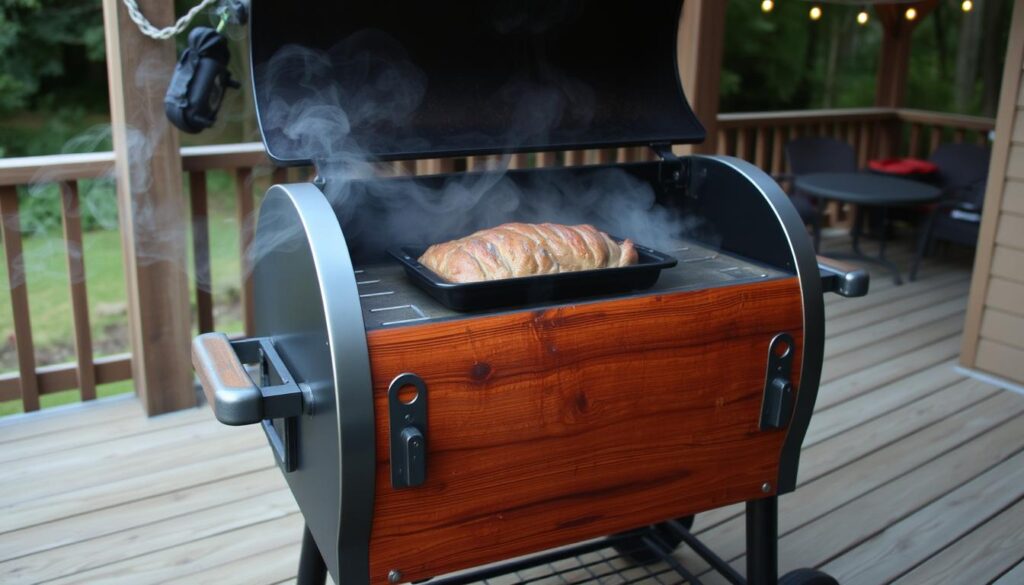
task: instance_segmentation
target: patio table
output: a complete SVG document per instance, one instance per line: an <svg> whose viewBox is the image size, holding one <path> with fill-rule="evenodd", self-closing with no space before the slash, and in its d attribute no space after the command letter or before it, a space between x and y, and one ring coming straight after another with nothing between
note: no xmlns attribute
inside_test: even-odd
<svg viewBox="0 0 1024 585"><path fill-rule="evenodd" d="M900 285L902 281L898 267L885 257L886 243L886 232L889 223L888 210L893 207L906 207L931 203L939 200L941 193L940 189L922 182L867 173L813 173L799 176L795 180L795 187L798 192L824 200L835 200L856 205L854 225L852 232L852 254L829 254L838 258L845 257L877 263L888 268L892 271L895 284ZM883 221L878 256L865 255L860 248L860 238L862 234L864 218L863 207L878 207ZM819 216L814 229L820 230L825 205L820 202L817 206Z"/></svg>

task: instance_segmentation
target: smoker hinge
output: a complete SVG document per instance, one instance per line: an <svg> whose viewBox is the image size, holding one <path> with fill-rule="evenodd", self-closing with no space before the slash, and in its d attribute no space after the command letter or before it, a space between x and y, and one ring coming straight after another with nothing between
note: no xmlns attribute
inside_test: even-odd
<svg viewBox="0 0 1024 585"><path fill-rule="evenodd" d="M396 377L389 386L388 394L391 470L392 488L397 489L420 486L425 482L426 464L427 398L427 387L420 377L412 373L405 373Z"/></svg>
<svg viewBox="0 0 1024 585"><path fill-rule="evenodd" d="M689 182L690 166L685 159L678 157L672 150L672 145L668 143L657 143L650 146L653 151L660 159L658 171L659 181L664 187L677 190L685 190Z"/></svg>
<svg viewBox="0 0 1024 585"><path fill-rule="evenodd" d="M761 430L781 429L787 427L791 417L795 391L791 383L792 363L792 357L795 350L792 336L787 333L779 333L772 340L769 346L768 357L761 414L759 425Z"/></svg>

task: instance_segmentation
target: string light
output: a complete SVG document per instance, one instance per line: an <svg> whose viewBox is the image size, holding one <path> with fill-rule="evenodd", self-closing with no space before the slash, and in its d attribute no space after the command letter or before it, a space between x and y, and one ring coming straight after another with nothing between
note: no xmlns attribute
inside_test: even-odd
<svg viewBox="0 0 1024 585"><path fill-rule="evenodd" d="M774 9L774 4L773 0L763 0L761 3L761 10L766 13L770 12Z"/></svg>
<svg viewBox="0 0 1024 585"><path fill-rule="evenodd" d="M909 21L915 20L917 16L917 12L915 8L911 7L906 10L905 14L905 18Z"/></svg>
<svg viewBox="0 0 1024 585"><path fill-rule="evenodd" d="M863 10L857 14L856 19L859 25L866 25L869 20L869 15L867 11Z"/></svg>
<svg viewBox="0 0 1024 585"><path fill-rule="evenodd" d="M822 11L821 7L817 6L813 6L809 12L809 17L815 21L819 20L822 16Z"/></svg>
<svg viewBox="0 0 1024 585"><path fill-rule="evenodd" d="M964 0L961 5L961 8L963 12L970 12L973 8L973 2L970 0Z"/></svg>

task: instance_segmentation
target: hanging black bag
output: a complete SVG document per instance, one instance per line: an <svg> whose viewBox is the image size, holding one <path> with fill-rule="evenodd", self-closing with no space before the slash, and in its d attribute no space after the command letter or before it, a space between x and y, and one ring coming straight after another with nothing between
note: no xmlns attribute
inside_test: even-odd
<svg viewBox="0 0 1024 585"><path fill-rule="evenodd" d="M164 99L166 115L173 124L184 132L195 134L213 125L222 102L227 88L239 88L240 84L232 78L227 68L230 56L227 40L218 31L208 27L196 27L189 35L187 48L180 57Z"/></svg>

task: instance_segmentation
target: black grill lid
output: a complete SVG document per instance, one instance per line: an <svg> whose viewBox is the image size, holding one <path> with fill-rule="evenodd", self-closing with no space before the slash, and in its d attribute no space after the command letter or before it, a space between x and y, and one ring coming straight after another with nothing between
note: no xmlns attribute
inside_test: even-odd
<svg viewBox="0 0 1024 585"><path fill-rule="evenodd" d="M351 152L380 160L672 143L697 143L706 135L683 95L677 67L677 34L683 0L646 0L630 2L595 0L440 0L429 2L398 0L345 1L253 0L251 42L253 75L259 124L270 157L280 164L300 164L342 157Z"/></svg>

